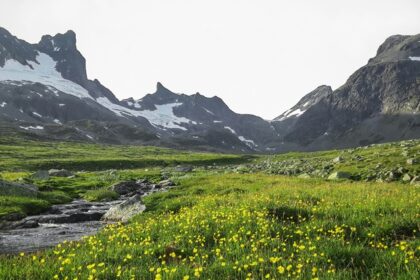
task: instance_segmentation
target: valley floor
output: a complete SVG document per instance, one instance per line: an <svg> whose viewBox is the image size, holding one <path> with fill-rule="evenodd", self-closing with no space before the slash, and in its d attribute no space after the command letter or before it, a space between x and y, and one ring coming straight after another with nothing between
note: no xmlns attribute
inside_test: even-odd
<svg viewBox="0 0 420 280"><path fill-rule="evenodd" d="M251 156L191 153L150 147L105 146L70 143L9 142L6 138L0 146L0 172L2 180L31 183L39 186L40 194L36 197L23 197L15 195L0 195L0 219L17 212L30 215L54 204L69 199L82 197L92 200L105 199L109 194L109 187L116 182L133 179L147 178L153 182L170 177L177 185L166 192L152 194L144 198L145 212L136 216L129 224L110 224L98 234L76 242L65 242L45 251L0 256L0 279L279 279L283 278L306 279L420 279L420 187L416 178L419 174L420 141L388 144L349 151L289 154L274 156ZM31 177L32 172L48 168L66 168L76 173L70 177L53 177L42 179ZM335 172L348 172L347 179L328 178ZM375 167L379 164L384 171L383 175L376 175ZM386 152L387 158L376 155L381 150ZM193 166L192 172L177 166ZM406 173L411 180L402 180Z"/></svg>

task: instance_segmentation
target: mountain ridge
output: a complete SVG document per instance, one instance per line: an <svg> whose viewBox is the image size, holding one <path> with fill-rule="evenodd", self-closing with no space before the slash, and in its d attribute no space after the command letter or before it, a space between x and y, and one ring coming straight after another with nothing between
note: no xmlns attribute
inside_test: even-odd
<svg viewBox="0 0 420 280"><path fill-rule="evenodd" d="M45 137L122 144L162 145L172 147L235 152L279 152L291 150L313 150L335 148L420 137L419 102L420 86L420 35L408 36L397 35L389 37L379 47L376 56L350 76L344 85L333 91L330 86L322 85L301 98L297 104L271 121L253 115L235 113L217 96L207 97L198 93L190 95L172 92L158 81L155 93L147 94L140 99L130 98L120 100L97 79L91 80L87 77L86 60L77 48L76 33L70 30L62 34L44 35L37 44L30 44L14 36L5 29L0 28L0 121L9 123L19 131ZM395 127L400 127L402 132L398 133Z"/></svg>

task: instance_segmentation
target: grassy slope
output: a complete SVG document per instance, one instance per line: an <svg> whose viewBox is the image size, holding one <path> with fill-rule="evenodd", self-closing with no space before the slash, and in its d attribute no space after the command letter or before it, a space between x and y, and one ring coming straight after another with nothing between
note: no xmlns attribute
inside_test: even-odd
<svg viewBox="0 0 420 280"><path fill-rule="evenodd" d="M128 225L111 225L98 235L81 242L62 244L53 249L31 255L0 257L0 279L50 279L56 275L61 279L87 278L112 279L119 277L123 279L182 279L187 276L193 279L200 277L204 279L251 279L287 277L309 279L313 278L328 279L418 279L420 274L418 270L420 249L419 226L420 211L419 186L390 183L385 184L347 181L331 182L320 179L303 179L261 173L241 174L234 172L235 168L217 168L209 170L202 168L194 172L185 174L165 170L179 185L168 192L155 194L144 199L148 210ZM154 180L160 179L162 171L159 167L143 169L127 169L114 172L104 171L79 172L75 178L55 178L45 181L37 181L41 188L59 190L75 196L97 187L105 187L113 182L133 178L148 177ZM9 160L10 166L3 164L2 176L11 179L27 176L27 171L37 166L36 162L44 161L43 155L48 152L48 146L40 148L39 144L34 144L39 153L32 157L32 163L28 165ZM106 157L124 159L115 153L122 147L109 147L100 156L100 162L106 162ZM80 157L70 156L83 166L83 149L90 148L85 153L92 155L93 146L80 147L75 145ZM290 158L311 157L317 153L305 154L290 154L276 156L281 162L284 157ZM178 161L186 154L169 151L171 157ZM324 152L329 161L342 151ZM109 168L107 162L95 169ZM69 144L59 144L69 149L73 147ZM379 157L376 164L387 160ZM145 153L142 148L129 147ZM225 156L215 155L205 155L214 158ZM142 161L139 155L134 161ZM9 157L17 153L18 147Z"/></svg>
<svg viewBox="0 0 420 280"><path fill-rule="evenodd" d="M402 181L403 174L408 174L412 179L415 175L420 176L420 140L407 141L368 146L351 149L303 153L296 152L257 158L253 164L249 164L248 168L243 168L252 171L262 171L274 174L298 175L304 173L314 177L321 177L325 178L333 172L342 171L350 173L354 180L379 181ZM417 159L417 164L408 164L407 159ZM333 162L336 157L341 157L341 162ZM390 178L390 172L392 172L392 178Z"/></svg>
<svg viewBox="0 0 420 280"><path fill-rule="evenodd" d="M115 197L115 194L103 189L119 181L145 177L158 181L161 177L160 167L173 166L180 164L189 165L220 165L247 162L250 157L246 156L229 155L206 153L198 153L153 147L127 146L98 145L72 142L38 142L34 141L4 138L0 138L0 179L15 181L22 180L27 183L34 183L43 191L38 197L30 198L0 196L0 219L14 216L19 217L38 213L53 204L68 202L73 197L84 197L89 200L98 200ZM74 178L53 177L48 180L33 180L30 176L36 169L63 168L75 171L79 171ZM115 168L124 170L115 174L108 169Z"/></svg>

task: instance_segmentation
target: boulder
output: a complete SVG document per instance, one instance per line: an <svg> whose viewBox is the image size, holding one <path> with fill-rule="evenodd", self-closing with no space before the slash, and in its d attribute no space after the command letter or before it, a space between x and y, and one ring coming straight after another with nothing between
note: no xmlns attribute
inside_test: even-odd
<svg viewBox="0 0 420 280"><path fill-rule="evenodd" d="M0 180L0 195L18 196L35 197L38 195L38 189L35 185L17 183Z"/></svg>
<svg viewBox="0 0 420 280"><path fill-rule="evenodd" d="M340 156L337 157L333 159L333 163L339 163L344 161L344 158Z"/></svg>
<svg viewBox="0 0 420 280"><path fill-rule="evenodd" d="M111 185L111 190L114 191L120 195L134 194L138 193L142 193L153 188L152 184L148 183L148 181L144 179L140 180L134 181L125 181L117 183L112 186Z"/></svg>
<svg viewBox="0 0 420 280"><path fill-rule="evenodd" d="M63 177L69 177L74 175L73 173L67 170L63 169L52 169L48 170L48 176Z"/></svg>
<svg viewBox="0 0 420 280"><path fill-rule="evenodd" d="M408 174L404 174L402 178L402 181L405 182L410 182L411 180L411 176Z"/></svg>
<svg viewBox="0 0 420 280"><path fill-rule="evenodd" d="M193 168L192 166L183 166L179 165L175 167L175 171L178 172L190 172L194 169Z"/></svg>
<svg viewBox="0 0 420 280"><path fill-rule="evenodd" d="M48 180L50 177L49 172L46 170L38 170L38 171L31 175L32 180L33 179L44 180Z"/></svg>
<svg viewBox="0 0 420 280"><path fill-rule="evenodd" d="M418 160L413 158L409 158L411 159L407 159L406 163L409 165L413 165L418 163Z"/></svg>
<svg viewBox="0 0 420 280"><path fill-rule="evenodd" d="M157 185L159 187L164 188L172 186L174 186L174 184L171 180L167 179L165 180L160 181Z"/></svg>
<svg viewBox="0 0 420 280"><path fill-rule="evenodd" d="M105 214L102 218L102 220L108 221L121 222L126 222L130 219L135 215L144 211L146 207L142 204L141 197L140 195L136 195L118 205L111 207Z"/></svg>
<svg viewBox="0 0 420 280"><path fill-rule="evenodd" d="M334 180L345 179L349 179L351 176L351 174L347 172L341 171L336 171L338 172L334 172L328 176L328 180Z"/></svg>

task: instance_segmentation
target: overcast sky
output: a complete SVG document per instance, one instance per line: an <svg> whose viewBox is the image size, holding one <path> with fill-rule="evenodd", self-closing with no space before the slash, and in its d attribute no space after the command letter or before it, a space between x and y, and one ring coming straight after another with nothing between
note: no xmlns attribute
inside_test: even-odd
<svg viewBox="0 0 420 280"><path fill-rule="evenodd" d="M38 42L43 34L63 33L70 28L76 32L78 48L86 58L89 79L97 78L120 98L132 97L136 99L155 91L156 82L160 81L172 91L193 94L197 91L206 96L220 96L235 112L255 114L267 119L272 119L295 104L304 95L321 84L331 85L335 89L344 83L350 74L365 64L370 57L374 56L379 45L389 36L395 34L420 34L420 0L354 0L348 1L326 0L289 1L273 0L147 0L35 0L0 0L2 13L0 20L0 25L15 35L32 43Z"/></svg>

